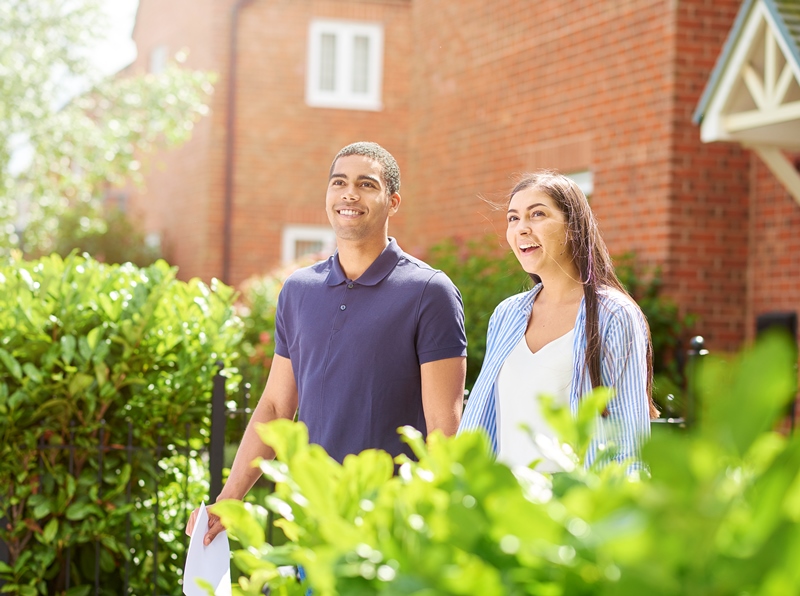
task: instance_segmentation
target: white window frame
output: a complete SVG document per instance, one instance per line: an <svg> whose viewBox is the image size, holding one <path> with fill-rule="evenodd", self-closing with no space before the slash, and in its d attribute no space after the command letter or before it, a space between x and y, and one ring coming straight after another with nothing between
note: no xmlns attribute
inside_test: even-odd
<svg viewBox="0 0 800 596"><path fill-rule="evenodd" d="M309 106L333 108L382 111L383 27L380 23L326 19L313 19L309 25L307 51L306 102ZM367 80L369 88L366 93L355 93L341 84L345 81L350 82L353 76L353 51L354 39L358 36L363 36L369 39L370 50ZM335 79L338 84L336 89L332 91L320 89L321 49L322 36L326 34L333 35L336 41L336 50Z"/></svg>
<svg viewBox="0 0 800 596"><path fill-rule="evenodd" d="M587 198L591 198L594 190L594 185L593 174L591 170L583 170L565 174L566 176L575 182Z"/></svg>
<svg viewBox="0 0 800 596"><path fill-rule="evenodd" d="M159 44L151 49L149 56L149 72L153 74L159 74L165 70L169 59L168 50L168 46L165 44Z"/></svg>
<svg viewBox="0 0 800 596"><path fill-rule="evenodd" d="M318 242L322 242L322 252L333 254L336 247L336 239L334 231L329 226L295 225L286 225L283 229L282 236L281 260L284 265L288 264L300 258L295 252L296 243L299 241Z"/></svg>

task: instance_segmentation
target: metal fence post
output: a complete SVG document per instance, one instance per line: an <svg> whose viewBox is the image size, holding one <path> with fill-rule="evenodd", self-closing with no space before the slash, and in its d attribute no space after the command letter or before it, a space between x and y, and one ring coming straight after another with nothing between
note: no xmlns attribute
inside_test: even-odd
<svg viewBox="0 0 800 596"><path fill-rule="evenodd" d="M686 383L686 424L687 428L691 428L697 423L698 415L697 374L698 367L702 357L708 354L708 350L704 346L704 338L701 336L695 336L690 341L690 348L687 352Z"/></svg>
<svg viewBox="0 0 800 596"><path fill-rule="evenodd" d="M0 562L7 564L10 564L10 553L8 549L7 544L0 538ZM0 518L0 526L4 526L8 521L4 518ZM0 578L0 589L4 586L6 582Z"/></svg>
<svg viewBox="0 0 800 596"><path fill-rule="evenodd" d="M209 499L211 503L215 502L222 489L222 471L224 463L225 431L226 427L225 380L221 373L224 363L217 362L218 370L213 379L209 457L210 479L210 490Z"/></svg>

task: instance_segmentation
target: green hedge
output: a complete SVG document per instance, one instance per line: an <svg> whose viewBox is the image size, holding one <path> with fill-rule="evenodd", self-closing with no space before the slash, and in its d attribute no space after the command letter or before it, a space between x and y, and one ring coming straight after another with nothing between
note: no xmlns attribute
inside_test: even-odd
<svg viewBox="0 0 800 596"><path fill-rule="evenodd" d="M0 440L0 516L5 520L0 532L11 553L11 565L0 565L0 579L7 581L4 590L24 595L63 593L69 554L71 594L87 594L94 577L95 543L100 543L101 586L104 594L120 594L127 559L133 594L151 593L155 570L159 593L180 593L178 579L183 563L182 525L186 506L206 498L207 480L198 452L207 441L212 380L219 361L230 363L242 329L232 310L233 291L224 285L177 281L176 271L162 261L141 269L130 264L110 266L74 254L64 259L55 255L30 262L13 262L0 267ZM130 421L135 451L125 451ZM129 520L134 552L125 548ZM154 515L158 482L159 533ZM98 457L101 432L104 446L101 470Z"/></svg>
<svg viewBox="0 0 800 596"><path fill-rule="evenodd" d="M644 453L652 478L628 478L619 464L586 471L580 463L594 420L608 397L603 389L585 400L576 425L566 410L550 411L551 421L567 444L557 449L570 471L555 476L552 482L528 468L515 473L490 457L485 435L470 432L449 440L433 433L426 446L417 432L407 428L402 432L419 457L419 463L404 461L398 476L392 476L392 459L383 451L366 451L337 464L318 446L309 444L305 427L280 420L260 428L262 438L276 449L280 462L261 462L263 473L278 483L275 495L264 500L263 506L284 517L279 523L292 542L276 548L265 543L262 525L265 509L236 501L224 501L213 508L243 547L234 553L235 564L247 574L233 593L257 596L267 582L275 595L301 595L309 585L316 596L384 594L391 595L616 595L780 595L800 593L800 437L779 435L771 429L796 389L795 359L789 343L773 336L731 363L708 357L699 368L700 424L688 432L657 425ZM303 585L278 575L277 565L304 565L309 579Z"/></svg>

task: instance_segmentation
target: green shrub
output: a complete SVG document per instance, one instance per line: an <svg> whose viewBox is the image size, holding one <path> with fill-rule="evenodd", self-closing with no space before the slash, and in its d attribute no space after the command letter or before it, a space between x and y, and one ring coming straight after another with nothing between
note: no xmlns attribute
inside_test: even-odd
<svg viewBox="0 0 800 596"><path fill-rule="evenodd" d="M99 547L102 594L119 594L127 561L132 594L152 593L153 576L158 575L158 593L178 593L184 543L182 532L187 506L200 502L208 487L198 453L208 438L211 388L218 361L230 364L241 327L232 310L233 291L224 285L177 281L174 270L161 261L141 270L133 265L111 266L75 254L63 259L54 255L31 262L13 262L0 267L0 450L0 518L5 518L0 537L10 548L11 565L0 565L0 578L8 582L4 590L25 595L62 593L68 571L72 587L93 583L96 543ZM131 529L133 552L125 550L127 528ZM134 450L126 450L130 421ZM103 442L101 467L98 445ZM157 504L160 519L153 517ZM190 478L183 472L189 464Z"/></svg>
<svg viewBox="0 0 800 596"><path fill-rule="evenodd" d="M111 264L119 264L130 262L141 267L150 265L161 257L160 252L157 248L148 246L144 234L123 210L113 207L101 210L81 202L60 218L58 228L52 234L53 251L65 258L74 251L91 255L94 259ZM97 211L102 212L102 216L98 218Z"/></svg>
<svg viewBox="0 0 800 596"><path fill-rule="evenodd" d="M642 309L650 327L653 346L654 383L653 396L664 417L686 416L685 376L682 364L685 360L685 352L688 348L687 341L690 328L695 324L696 318L692 313L683 314L674 302L661 296L663 284L660 268L643 268L636 260L636 254L629 252L614 258L616 272L620 280Z"/></svg>
<svg viewBox="0 0 800 596"><path fill-rule="evenodd" d="M279 595L302 594L309 585L318 596L338 594L547 595L778 595L800 593L800 571L796 563L800 546L800 436L784 436L770 430L797 387L792 352L784 338L771 337L732 363L707 357L700 368L697 383L702 405L698 424L684 433L658 426L643 455L653 477L646 479L627 478L618 464L587 470L579 464L593 421L608 396L602 390L585 400L576 425L566 410L550 411L551 422L572 445L559 451L575 467L548 480L531 469L512 470L493 460L483 433L468 433L446 440L435 432L425 445L416 430L402 430L420 462L403 461L399 475L393 477L390 455L374 450L347 457L342 466L329 458L319 446L309 444L304 426L281 420L262 427L259 434L275 449L280 461L260 463L265 474L277 482L276 494L265 499L262 505L284 517L279 523L292 542L276 548L264 543L264 508L229 500L214 507L243 548L234 553L234 563L248 575L234 593L257 595L266 582ZM302 564L309 578L303 585L278 575L277 565Z"/></svg>

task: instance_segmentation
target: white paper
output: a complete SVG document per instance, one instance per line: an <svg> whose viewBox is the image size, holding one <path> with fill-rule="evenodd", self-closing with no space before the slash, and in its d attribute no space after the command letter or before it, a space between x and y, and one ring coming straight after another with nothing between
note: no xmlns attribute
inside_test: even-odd
<svg viewBox="0 0 800 596"><path fill-rule="evenodd" d="M230 551L227 533L223 531L217 535L210 545L204 546L203 539L208 530L208 514L204 502L200 508L190 540L185 563L183 579L183 594L187 596L208 596L207 592L194 581L199 578L204 580L214 587L214 596L231 596L230 563Z"/></svg>

